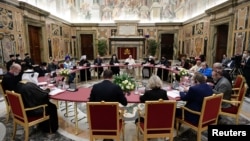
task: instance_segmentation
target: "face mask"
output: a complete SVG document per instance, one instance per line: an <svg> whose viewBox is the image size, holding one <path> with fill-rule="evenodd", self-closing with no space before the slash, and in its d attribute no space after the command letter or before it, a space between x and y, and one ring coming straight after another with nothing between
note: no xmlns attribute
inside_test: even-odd
<svg viewBox="0 0 250 141"><path fill-rule="evenodd" d="M15 75L13 76L18 76L20 74L16 72L12 73Z"/></svg>

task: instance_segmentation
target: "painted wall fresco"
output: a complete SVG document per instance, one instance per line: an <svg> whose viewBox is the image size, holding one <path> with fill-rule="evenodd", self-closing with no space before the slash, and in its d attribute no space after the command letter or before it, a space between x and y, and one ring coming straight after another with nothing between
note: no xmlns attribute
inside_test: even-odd
<svg viewBox="0 0 250 141"><path fill-rule="evenodd" d="M247 24L249 21L248 17L249 15L249 7L245 6L247 7L239 8L235 14L236 19L235 20L235 27L234 25L236 32L235 30L234 39L234 54L242 54L243 50L247 49L246 44L246 38L247 34L248 33L244 32L241 31L247 29Z"/></svg>
<svg viewBox="0 0 250 141"><path fill-rule="evenodd" d="M202 13L207 9L211 7L219 4L228 0L59 0L48 0L50 1L42 0L37 1L25 0L21 0L26 2L48 11L59 17L60 17L74 23L81 22L114 22L114 20L131 20L136 19L142 22L153 22L180 21L184 21L198 15Z"/></svg>

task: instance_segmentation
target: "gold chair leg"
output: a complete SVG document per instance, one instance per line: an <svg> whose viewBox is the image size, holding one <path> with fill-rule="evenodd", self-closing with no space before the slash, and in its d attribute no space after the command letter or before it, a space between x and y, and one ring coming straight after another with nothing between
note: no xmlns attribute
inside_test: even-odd
<svg viewBox="0 0 250 141"><path fill-rule="evenodd" d="M24 129L25 133L25 141L28 141L29 135L29 127L27 126L23 127L26 129Z"/></svg>
<svg viewBox="0 0 250 141"><path fill-rule="evenodd" d="M10 107L7 107L6 110L7 110L6 113L7 111L6 118L6 123L8 123L10 116Z"/></svg>
<svg viewBox="0 0 250 141"><path fill-rule="evenodd" d="M201 141L201 132L197 132L197 141Z"/></svg>
<svg viewBox="0 0 250 141"><path fill-rule="evenodd" d="M16 124L14 120L13 123L13 134L12 138L14 141L16 133L17 123Z"/></svg>

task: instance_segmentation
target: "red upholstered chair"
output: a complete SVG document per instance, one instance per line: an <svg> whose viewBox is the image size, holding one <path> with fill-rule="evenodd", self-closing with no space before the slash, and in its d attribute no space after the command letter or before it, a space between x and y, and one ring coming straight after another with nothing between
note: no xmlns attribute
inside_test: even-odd
<svg viewBox="0 0 250 141"><path fill-rule="evenodd" d="M145 109L144 122L140 121L140 117L137 124L137 131L138 141L139 139L139 133L142 133L144 137L143 141L147 141L148 138L164 138L169 137L171 141L173 141L174 127L174 122L176 107L176 101L168 100L167 102L161 99L158 101L146 101L145 104ZM138 111L140 116L143 116L139 110Z"/></svg>
<svg viewBox="0 0 250 141"><path fill-rule="evenodd" d="M122 117L121 118L122 113L119 113L119 103L117 102L105 102L101 101L103 102L87 102L87 114L89 126L90 137L90 141L92 141L98 139L114 139L117 141L121 140L120 139L121 133L124 141L124 121Z"/></svg>
<svg viewBox="0 0 250 141"><path fill-rule="evenodd" d="M232 92L232 97L231 95L232 99L234 99L238 100L238 93L240 89L240 87L241 89L244 84L245 80L246 79L242 76L244 75L237 75L237 76L233 85Z"/></svg>
<svg viewBox="0 0 250 141"><path fill-rule="evenodd" d="M0 93L2 93L2 95L3 95L6 107L6 124L9 120L9 116L10 118L11 111L7 97L3 89L2 84L2 80L0 80Z"/></svg>
<svg viewBox="0 0 250 141"><path fill-rule="evenodd" d="M184 124L191 128L197 132L197 141L201 141L201 132L202 132L208 129L208 125L210 125L217 124L219 113L221 108L221 104L223 95L222 93L220 94L214 94L211 96L206 97L204 98L201 112L198 112L185 107L181 107L182 109L182 117L176 117L176 121L177 133L178 136L179 124L181 123L182 126ZM187 111L194 114L199 115L200 117L198 124L193 124L185 119L185 111Z"/></svg>
<svg viewBox="0 0 250 141"><path fill-rule="evenodd" d="M221 108L220 116L221 115L223 115L235 118L236 122L236 124L238 124L238 120L239 118L240 112L243 102L246 92L247 88L248 88L247 84L245 84L239 89L238 96L237 100L233 100L231 101L222 99L224 100L222 102L230 103L231 105L231 107L227 108Z"/></svg>
<svg viewBox="0 0 250 141"><path fill-rule="evenodd" d="M10 91L6 90L6 94L10 105L13 117L13 125L14 123L13 130L13 141L15 137L17 124L18 124L24 127L25 133L25 141L28 141L29 133L29 127L30 127L37 124L47 120L49 119L49 115L46 115L45 112L45 107L47 106L46 104L30 108L24 108L24 106L21 95L12 91ZM44 111L42 116L27 116L26 112L31 110L35 110L39 108L43 108L43 112Z"/></svg>

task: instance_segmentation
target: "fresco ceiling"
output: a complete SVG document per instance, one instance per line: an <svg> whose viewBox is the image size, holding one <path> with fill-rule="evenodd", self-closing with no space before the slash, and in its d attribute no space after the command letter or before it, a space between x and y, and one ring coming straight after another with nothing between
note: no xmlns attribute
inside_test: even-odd
<svg viewBox="0 0 250 141"><path fill-rule="evenodd" d="M60 18L65 20L71 23L113 23L117 20L137 20L141 23L150 23L173 22L183 22L189 19L204 13L208 9L215 6L228 0L18 0L25 2L49 12L53 15Z"/></svg>

